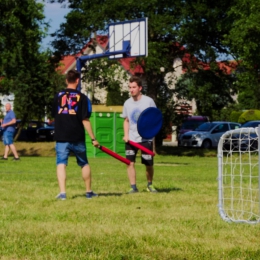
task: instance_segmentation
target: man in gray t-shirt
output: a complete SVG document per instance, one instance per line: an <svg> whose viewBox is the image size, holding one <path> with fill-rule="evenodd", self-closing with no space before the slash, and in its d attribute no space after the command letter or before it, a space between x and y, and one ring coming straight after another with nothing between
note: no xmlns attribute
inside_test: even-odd
<svg viewBox="0 0 260 260"><path fill-rule="evenodd" d="M127 172L131 187L130 191L127 193L134 193L138 192L136 184L136 178L135 161L138 148L131 146L128 142L129 140L138 143L152 151L153 150L152 139L143 139L139 134L137 130L137 121L142 111L149 107L156 107L154 101L149 97L142 95L141 91L142 89L142 83L139 77L132 76L129 81L129 89L131 96L128 100L125 101L123 109L124 127L124 135L123 139L126 143L125 147L126 151L126 158L132 162L127 167ZM153 163L153 157L150 155L142 151L142 162L146 167L147 187L147 191L152 192L157 192L152 184L154 172Z"/></svg>

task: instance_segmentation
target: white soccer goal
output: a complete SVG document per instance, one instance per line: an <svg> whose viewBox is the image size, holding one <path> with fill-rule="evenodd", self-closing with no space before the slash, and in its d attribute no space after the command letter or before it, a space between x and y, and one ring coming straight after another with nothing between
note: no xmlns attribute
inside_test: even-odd
<svg viewBox="0 0 260 260"><path fill-rule="evenodd" d="M229 131L221 136L218 146L218 175L219 213L222 219L228 222L249 223L254 224L260 222L260 198L259 185L260 181L259 166L259 150L258 146L259 127L255 128L241 128Z"/></svg>

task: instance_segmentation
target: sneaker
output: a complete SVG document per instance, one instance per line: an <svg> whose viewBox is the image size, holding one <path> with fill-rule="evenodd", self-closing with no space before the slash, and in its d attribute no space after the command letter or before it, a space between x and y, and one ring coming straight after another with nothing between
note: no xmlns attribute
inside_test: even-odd
<svg viewBox="0 0 260 260"><path fill-rule="evenodd" d="M2 157L1 156L1 160L8 160L8 158Z"/></svg>
<svg viewBox="0 0 260 260"><path fill-rule="evenodd" d="M148 192L157 193L158 191L152 186L154 185L149 185L148 187L147 185L147 190Z"/></svg>
<svg viewBox="0 0 260 260"><path fill-rule="evenodd" d="M98 197L98 194L97 194L92 191L90 192L86 192L86 198L88 199L92 199L94 197Z"/></svg>
<svg viewBox="0 0 260 260"><path fill-rule="evenodd" d="M57 195L56 198L56 199L61 200L66 200L66 194L65 193L61 193Z"/></svg>
<svg viewBox="0 0 260 260"><path fill-rule="evenodd" d="M20 158L19 157L15 158L14 156L13 161L20 161Z"/></svg>
<svg viewBox="0 0 260 260"><path fill-rule="evenodd" d="M138 193L139 192L138 189L134 189L132 188L126 193L129 194Z"/></svg>

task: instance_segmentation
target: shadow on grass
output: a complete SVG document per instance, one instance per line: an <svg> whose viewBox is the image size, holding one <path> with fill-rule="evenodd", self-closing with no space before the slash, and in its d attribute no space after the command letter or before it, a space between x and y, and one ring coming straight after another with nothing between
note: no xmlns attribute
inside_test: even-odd
<svg viewBox="0 0 260 260"><path fill-rule="evenodd" d="M158 161L153 165L158 166L175 166L184 165L188 165L191 163L183 163L169 162L164 162Z"/></svg>
<svg viewBox="0 0 260 260"><path fill-rule="evenodd" d="M98 197L102 197L115 196L119 197L120 196L124 195L126 193L98 193ZM86 195L84 194L80 194L72 196L72 199L75 199L81 197L86 197Z"/></svg>
<svg viewBox="0 0 260 260"><path fill-rule="evenodd" d="M159 193L161 192L168 193L172 192L173 191L183 191L183 189L176 187L173 187L169 188L156 188Z"/></svg>
<svg viewBox="0 0 260 260"><path fill-rule="evenodd" d="M209 157L216 157L217 155L217 148L206 149L198 148L179 147L173 146L163 146L155 148L158 155L164 155L183 156L190 156Z"/></svg>
<svg viewBox="0 0 260 260"><path fill-rule="evenodd" d="M44 142L16 142L15 144L17 152L18 152L19 156L25 157L27 156L38 157L42 156L46 157L55 156L55 143L53 142L48 142L50 143Z"/></svg>
<svg viewBox="0 0 260 260"><path fill-rule="evenodd" d="M40 151L39 149L31 148L29 149L17 149L18 154L21 156L33 156L38 157L36 156L41 156Z"/></svg>
<svg viewBox="0 0 260 260"><path fill-rule="evenodd" d="M98 197L108 197L112 196L119 197L123 195L128 195L130 196L135 194L127 194L126 192L122 193L118 193L112 192L110 193L98 193ZM183 191L182 189L177 187L167 188L157 188L156 186L156 191L157 189L158 193L169 193L175 191ZM80 198L81 197L85 197L85 194L78 194L73 196L72 195L72 199ZM148 193L146 194L150 193L145 190L139 190L138 194L143 193Z"/></svg>

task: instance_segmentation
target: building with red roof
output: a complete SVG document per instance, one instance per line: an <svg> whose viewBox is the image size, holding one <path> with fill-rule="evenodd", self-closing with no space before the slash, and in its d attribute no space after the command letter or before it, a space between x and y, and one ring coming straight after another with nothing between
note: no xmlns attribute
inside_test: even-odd
<svg viewBox="0 0 260 260"><path fill-rule="evenodd" d="M108 44L108 36L97 35L95 39L91 39L91 41L84 47L80 53L73 55L64 56L60 63L58 70L60 70L62 74L66 74L68 70L76 68L76 58L83 55L87 55L100 54L105 52L107 48ZM198 69L210 70L210 65L199 60L195 57L186 52L182 58L183 59L178 59L178 58L173 61L173 66L174 70L166 75L166 82L168 77L171 83L170 88L175 88L175 84L180 76L188 70L184 68L188 67L187 66L191 67L194 72ZM132 65L136 58L131 57L127 58L122 58L117 60L119 65L124 71L130 75L140 75L144 73L142 66L138 65ZM232 61L227 63L221 62L217 62L220 69L225 71L225 73L229 74L236 69L237 65L236 61ZM196 101L189 102L182 100L178 100L178 103L182 104L183 103L185 107L189 107L190 109L188 113L193 114L196 110ZM97 91L99 93L97 98L102 102L100 103L105 103L106 93L101 94L100 90L96 89L94 90L96 98ZM183 46L179 46L179 44L175 44L176 47L185 52L185 48ZM127 82L122 82L122 85L124 85L124 90L127 90L128 84ZM93 47L91 46L95 46L95 54L93 51ZM86 95L88 92L86 89L85 91ZM180 112L182 109L180 107Z"/></svg>

